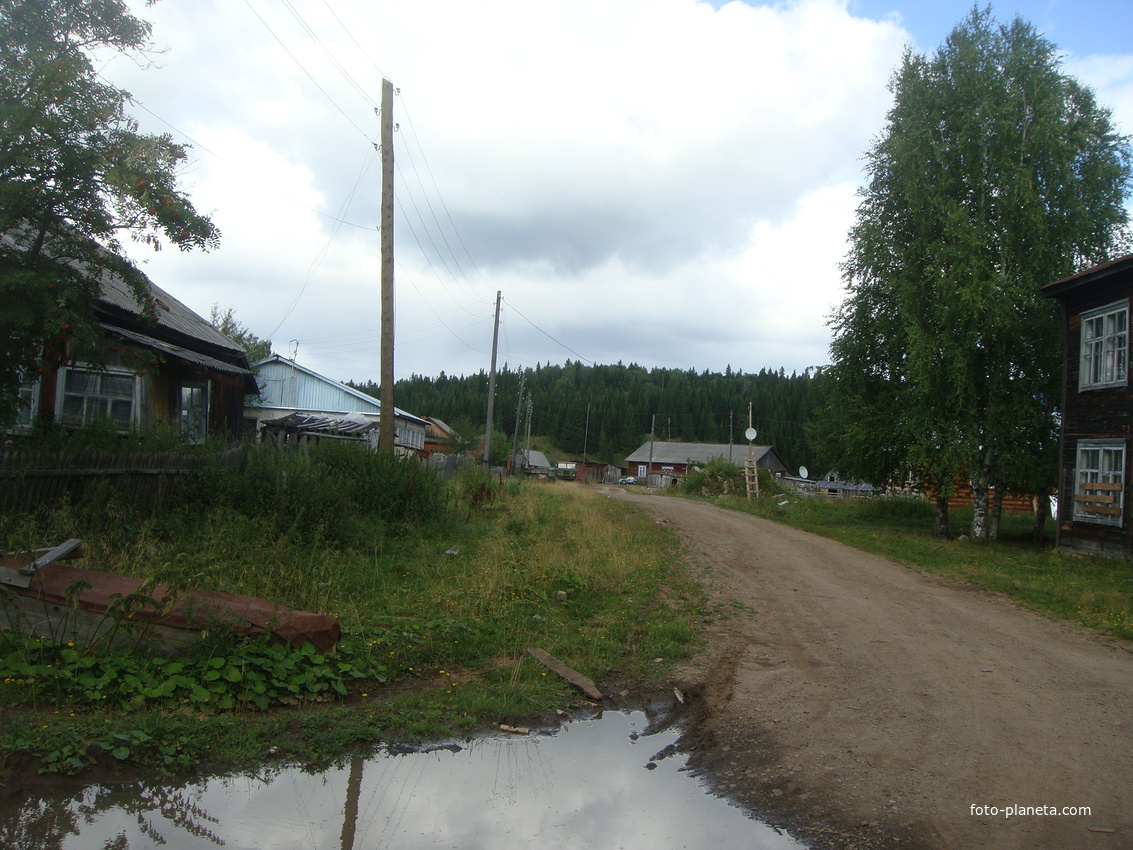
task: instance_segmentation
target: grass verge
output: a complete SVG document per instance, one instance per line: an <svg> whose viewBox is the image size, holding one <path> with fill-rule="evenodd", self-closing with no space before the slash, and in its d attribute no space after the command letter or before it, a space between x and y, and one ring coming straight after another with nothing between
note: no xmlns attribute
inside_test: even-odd
<svg viewBox="0 0 1133 850"><path fill-rule="evenodd" d="M162 659L131 659L106 649L63 646L6 633L0 641L0 773L19 768L73 774L95 764L179 772L219 766L251 766L269 756L311 762L334 759L351 748L383 740L416 741L536 715L579 701L577 692L526 654L527 647L540 647L596 681L615 679L645 682L691 651L703 617L699 587L679 567L677 542L671 532L630 507L572 484L502 484L478 480L447 484L444 509L425 524L377 522L353 515L348 535L330 524L281 523L271 511L246 514L221 505L194 516L184 512L143 520L111 505L100 506L96 524L83 511L61 511L0 526L8 538L83 536L87 548L86 567L270 598L296 607L336 614L344 634L335 656L279 657L267 648L218 636L179 663L174 677Z"/></svg>
<svg viewBox="0 0 1133 850"><path fill-rule="evenodd" d="M1007 595L1026 607L1055 618L1072 621L1111 636L1133 640L1133 563L1107 558L1072 556L1053 550L1053 525L1048 522L1048 537L1041 546L1031 542L1032 516L1004 514L998 541L989 542L932 537L933 510L930 504L919 498L885 497L843 503L775 491L752 500L737 496L716 496L710 500L721 506L747 512L819 534L920 570L977 585L993 592ZM951 522L954 529L967 529L971 519L971 510L952 511Z"/></svg>

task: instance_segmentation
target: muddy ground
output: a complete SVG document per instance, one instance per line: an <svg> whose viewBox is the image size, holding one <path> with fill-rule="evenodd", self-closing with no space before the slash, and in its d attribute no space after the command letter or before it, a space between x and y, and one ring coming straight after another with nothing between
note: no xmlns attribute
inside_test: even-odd
<svg viewBox="0 0 1133 850"><path fill-rule="evenodd" d="M680 674L692 716L685 742L692 752L692 764L726 795L817 846L848 848L1133 848L1133 645L1045 618L978 588L930 576L814 535L707 504L608 487L608 496L639 504L679 532L689 559L716 602L737 608L736 616ZM1089 815L1039 812L1070 807L1089 806ZM1032 807L1009 817L1008 806Z"/></svg>

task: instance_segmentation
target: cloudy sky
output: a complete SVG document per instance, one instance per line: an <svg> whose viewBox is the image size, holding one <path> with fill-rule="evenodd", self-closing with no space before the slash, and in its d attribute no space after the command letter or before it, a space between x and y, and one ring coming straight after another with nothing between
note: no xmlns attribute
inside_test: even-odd
<svg viewBox="0 0 1133 850"><path fill-rule="evenodd" d="M888 81L905 45L931 52L972 7L964 0L786 0L779 3L652 0L163 0L152 7L128 0L135 13L154 24L152 65L115 57L101 73L133 94L143 130L169 133L193 146L182 180L200 210L210 213L224 234L215 253L134 252L154 281L203 315L218 303L284 355L337 380L377 380L380 371L379 106L382 77L395 85L396 376L468 374L489 368L496 292L503 294L498 361L514 368L573 360L715 370L803 369L828 363L828 315L843 295L838 269L861 181L861 156L881 128L889 102ZM1124 133L1133 132L1133 10L1126 0L1008 0L992 7L1001 22L1020 13L1064 51L1066 71L1093 87Z"/></svg>

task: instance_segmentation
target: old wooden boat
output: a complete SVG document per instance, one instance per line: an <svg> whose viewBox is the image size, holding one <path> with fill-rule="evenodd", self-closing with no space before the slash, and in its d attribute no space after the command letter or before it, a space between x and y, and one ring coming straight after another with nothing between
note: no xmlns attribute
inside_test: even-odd
<svg viewBox="0 0 1133 850"><path fill-rule="evenodd" d="M197 641L204 630L228 628L248 637L267 636L297 647L310 642L322 653L334 649L340 636L340 624L333 616L299 611L259 598L205 590L176 591L162 584L148 585L140 579L77 568L64 563L83 556L81 540L71 539L57 547L25 553L0 553L0 628L19 630L54 640L89 644L103 639L116 645L145 645L172 650Z"/></svg>

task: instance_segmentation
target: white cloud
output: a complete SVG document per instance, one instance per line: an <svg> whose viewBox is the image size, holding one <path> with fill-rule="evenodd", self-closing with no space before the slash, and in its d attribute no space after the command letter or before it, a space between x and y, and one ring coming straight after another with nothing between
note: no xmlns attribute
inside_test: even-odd
<svg viewBox="0 0 1133 850"><path fill-rule="evenodd" d="M151 8L130 0L141 16L154 21L154 41L169 48L158 68L140 70L118 59L105 72L137 95L144 108L199 143L190 180L198 207L213 211L225 237L216 255L165 253L150 264L156 280L199 311L217 301L284 352L297 340L300 361L337 379L377 378L379 172L374 147L382 73L401 88L395 103L397 171L397 375L475 372L488 366L495 292L502 289L506 305L499 357L515 365L578 359L698 368L801 368L826 362L829 334L824 321L841 296L839 273L863 153L881 127L890 98L886 84L910 35L893 19L854 17L844 0L800 0L763 6L733 1L718 8L693 0L483 0L384 0L380 3L167 0ZM1128 74L1106 82L1106 94L1127 99ZM169 129L140 108L147 129Z"/></svg>

